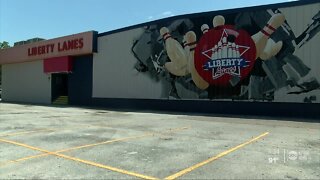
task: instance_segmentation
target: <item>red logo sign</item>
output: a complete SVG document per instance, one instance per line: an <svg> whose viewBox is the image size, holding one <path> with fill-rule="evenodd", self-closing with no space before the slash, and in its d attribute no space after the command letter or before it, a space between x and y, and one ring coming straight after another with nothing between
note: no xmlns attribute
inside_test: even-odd
<svg viewBox="0 0 320 180"><path fill-rule="evenodd" d="M222 26L219 26L213 29L211 29L201 37L195 50L195 67L200 76L210 84L218 86L229 86L231 78L235 76L242 80L248 76L254 64L256 55L256 51L255 44L250 35L246 31L242 30L237 30L231 25L226 25Z"/></svg>
<svg viewBox="0 0 320 180"><path fill-rule="evenodd" d="M82 49L84 45L83 38L79 38L75 39L65 41L56 43L58 44L53 43L42 45L30 48L28 48L28 56L35 56L45 54L54 53L55 51L58 52L73 50L78 49Z"/></svg>

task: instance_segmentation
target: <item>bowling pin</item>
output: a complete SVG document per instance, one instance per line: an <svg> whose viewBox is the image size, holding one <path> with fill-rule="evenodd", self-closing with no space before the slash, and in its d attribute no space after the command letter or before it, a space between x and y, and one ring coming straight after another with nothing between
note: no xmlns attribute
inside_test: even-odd
<svg viewBox="0 0 320 180"><path fill-rule="evenodd" d="M217 50L218 52L218 47L216 44L214 47L213 53L212 57L213 55L212 60L214 60L218 59L217 53L218 55Z"/></svg>
<svg viewBox="0 0 320 180"><path fill-rule="evenodd" d="M240 58L240 52L239 47L240 46L236 45L236 58Z"/></svg>
<svg viewBox="0 0 320 180"><path fill-rule="evenodd" d="M222 44L220 40L218 43L217 55L217 59L222 59Z"/></svg>
<svg viewBox="0 0 320 180"><path fill-rule="evenodd" d="M190 49L188 45L187 47L187 43L185 39L185 36L183 36L183 47L186 54L188 60L189 52L190 54Z"/></svg>
<svg viewBox="0 0 320 180"><path fill-rule="evenodd" d="M233 57L232 44L231 42L228 42L228 53L227 57L230 58L232 58Z"/></svg>
<svg viewBox="0 0 320 180"><path fill-rule="evenodd" d="M218 15L214 17L212 22L213 24L213 26L214 28L225 24L225 18L223 16L219 15Z"/></svg>
<svg viewBox="0 0 320 180"><path fill-rule="evenodd" d="M186 42L185 37L184 35L182 40L183 48L187 47L186 46Z"/></svg>
<svg viewBox="0 0 320 180"><path fill-rule="evenodd" d="M189 61L190 51L190 47L187 43L185 34L183 37L183 46L187 59L187 74L191 73L190 72L189 69L188 65L189 67Z"/></svg>
<svg viewBox="0 0 320 180"><path fill-rule="evenodd" d="M222 48L221 52L222 58L227 58L228 56L228 46L227 39L228 38L224 37L222 39Z"/></svg>
<svg viewBox="0 0 320 180"><path fill-rule="evenodd" d="M201 27L201 30L203 34L207 33L209 29L209 26L207 24L203 24Z"/></svg>
<svg viewBox="0 0 320 180"><path fill-rule="evenodd" d="M265 27L259 32L252 36L253 41L255 42L256 50L256 60L264 50L266 45L269 38L276 29L280 27L285 21L285 17L283 14L279 13L278 14L274 14L270 19Z"/></svg>
<svg viewBox="0 0 320 180"><path fill-rule="evenodd" d="M271 52L271 56L274 56L278 54L281 50L283 46L283 42L281 41L280 41L276 43L274 47L273 45Z"/></svg>
<svg viewBox="0 0 320 180"><path fill-rule="evenodd" d="M279 53L279 52L281 49L283 45L283 43L284 42L280 41L276 43L270 38L269 38L267 42L266 46L264 50L260 55L260 58L263 60L267 60Z"/></svg>
<svg viewBox="0 0 320 180"><path fill-rule="evenodd" d="M213 61L215 59L216 51L215 47L211 48L212 53L211 58Z"/></svg>
<svg viewBox="0 0 320 180"><path fill-rule="evenodd" d="M190 74L191 72L192 79L197 87L200 89L204 90L204 89L208 88L209 84L208 82L207 82L200 76L195 68L194 59L194 52L196 45L196 39L197 41L196 34L192 31L190 31L185 34L185 39L187 43L186 43L190 48L190 53L188 58L189 58L188 62L190 63L188 64L189 70Z"/></svg>
<svg viewBox="0 0 320 180"><path fill-rule="evenodd" d="M167 54L171 61L166 63L165 66L169 72L177 76L183 76L187 74L187 56L184 49L182 47L179 42L172 38L169 32L169 29L165 27L162 27L160 30L160 34L163 38L165 42L165 46L167 53Z"/></svg>
<svg viewBox="0 0 320 180"><path fill-rule="evenodd" d="M237 55L236 49L236 45L233 41L232 46L232 58L238 58Z"/></svg>
<svg viewBox="0 0 320 180"><path fill-rule="evenodd" d="M164 66L169 72L176 76L185 76L187 73L187 64L183 66L177 66L175 63L171 62L166 62Z"/></svg>

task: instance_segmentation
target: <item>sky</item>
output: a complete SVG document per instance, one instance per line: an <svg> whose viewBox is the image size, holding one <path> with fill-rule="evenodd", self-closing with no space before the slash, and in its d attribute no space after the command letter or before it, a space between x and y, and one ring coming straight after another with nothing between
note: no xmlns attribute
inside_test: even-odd
<svg viewBox="0 0 320 180"><path fill-rule="evenodd" d="M97 31L100 33L150 21L178 15L227 9L285 2L289 0L198 0L115 0L0 0L0 42L4 41L8 41L11 46L15 42L32 38L37 37L48 39L93 30Z"/></svg>

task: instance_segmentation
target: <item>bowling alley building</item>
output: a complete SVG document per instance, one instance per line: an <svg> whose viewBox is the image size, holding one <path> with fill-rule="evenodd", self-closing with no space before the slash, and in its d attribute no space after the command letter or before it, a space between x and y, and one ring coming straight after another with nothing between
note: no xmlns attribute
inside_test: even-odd
<svg viewBox="0 0 320 180"><path fill-rule="evenodd" d="M3 102L56 105L104 107L120 109L153 110L222 114L284 116L320 118L320 56L319 52L320 34L320 4L318 0L307 0L260 6L175 16L103 33L91 31L46 40L38 38L15 43L14 47L0 50L0 64L2 68L2 92L1 97ZM194 38L193 42L186 43L184 36L189 32ZM164 35L159 32L164 26L170 31ZM220 17L219 25L212 21ZM209 28L204 33L201 26ZM281 14L285 19L277 18Z"/></svg>

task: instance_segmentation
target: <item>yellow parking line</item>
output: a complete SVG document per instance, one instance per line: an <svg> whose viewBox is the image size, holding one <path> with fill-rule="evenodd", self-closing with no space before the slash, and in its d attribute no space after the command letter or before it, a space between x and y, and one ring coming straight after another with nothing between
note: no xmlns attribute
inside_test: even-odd
<svg viewBox="0 0 320 180"><path fill-rule="evenodd" d="M105 144L109 144L109 143L125 141L135 139L146 137L153 136L154 134L163 133L175 132L183 130L190 128L191 127L180 127L182 128L177 128L164 131L165 132L161 132L147 133L142 135L134 136L123 138L116 139L102 142L98 143L84 145L70 148L57 151L53 152L55 153L59 153L66 152L83 148L91 147ZM50 155L47 153L42 153L44 154L35 155L22 158L14 160L6 161L7 162L0 163L0 166L3 166L12 163L23 161L31 159L41 157Z"/></svg>
<svg viewBox="0 0 320 180"><path fill-rule="evenodd" d="M14 136L17 135L27 134L40 132L53 131L55 130L49 129L41 129L39 130L26 131L20 132L12 133L0 135L0 137Z"/></svg>
<svg viewBox="0 0 320 180"><path fill-rule="evenodd" d="M90 124L77 124L75 125L79 127L67 128L59 128L43 129L27 131L18 132L0 135L0 137L5 137L10 136L21 135L34 133L41 132L50 132L66 130L68 130L79 129L84 128L80 126L90 127L88 128L92 127L109 128L113 128L113 127L108 125Z"/></svg>
<svg viewBox="0 0 320 180"><path fill-rule="evenodd" d="M41 132L52 132L60 130L69 130L78 129L81 127L73 127L73 128L57 129L58 128L46 129L41 129L37 130L25 131L12 133L0 135L0 137L4 137L13 136L20 135L29 134Z"/></svg>
<svg viewBox="0 0 320 180"><path fill-rule="evenodd" d="M69 128L59 129L55 128L51 129L41 129L37 130L25 131L12 133L0 135L0 137L5 137L12 136L21 135L34 133L43 132L51 132L61 130L68 130L79 129L82 127L72 127L74 128ZM92 125L94 126L90 125L86 125L86 126L97 127L99 126ZM102 128L103 128L107 127L112 128L111 126L102 126ZM85 126L83 123L83 125L81 124L77 126Z"/></svg>
<svg viewBox="0 0 320 180"><path fill-rule="evenodd" d="M252 143L265 136L269 134L269 132L266 132L250 140L232 148L221 153L208 159L204 161L194 165L190 167L176 173L165 178L166 179L170 180L175 179L188 173L196 169L209 163L222 157L247 145Z"/></svg>
<svg viewBox="0 0 320 180"><path fill-rule="evenodd" d="M111 140L98 143L85 145L75 147L61 150L53 152L56 153L60 153L74 150L84 148L95 146L101 145L103 144L107 144L115 142L125 141L127 140L141 138L147 136L151 136L148 134L145 135L135 136L124 138L122 138ZM35 158L44 157L42 156L47 156L50 154L46 153L42 153L44 154L40 154L26 157L14 160L11 160L6 162L0 163L0 166L3 166L12 163L23 161Z"/></svg>
<svg viewBox="0 0 320 180"><path fill-rule="evenodd" d="M141 138L146 137L152 136L156 134L160 133L162 132L149 132L151 133L146 133L142 135L134 136L123 138L116 139L102 142L98 143L91 144L85 145L80 146L66 149L58 151L57 151L58 153L65 152L78 149L90 147L95 146L106 144L113 143L113 142L126 141L128 140ZM187 129L190 127L183 127L181 128L177 128L169 130L163 132L161 133L175 132Z"/></svg>
<svg viewBox="0 0 320 180"><path fill-rule="evenodd" d="M85 160L69 156L62 154L57 153L48 151L47 150L35 147L25 144L13 141L2 139L0 139L0 141L7 143L12 144L34 150L47 153L48 154L64 158L70 160L83 163L89 165L102 168L113 171L128 175L134 176L137 177L144 179L159 179L154 177L144 175L129 171L101 164Z"/></svg>

